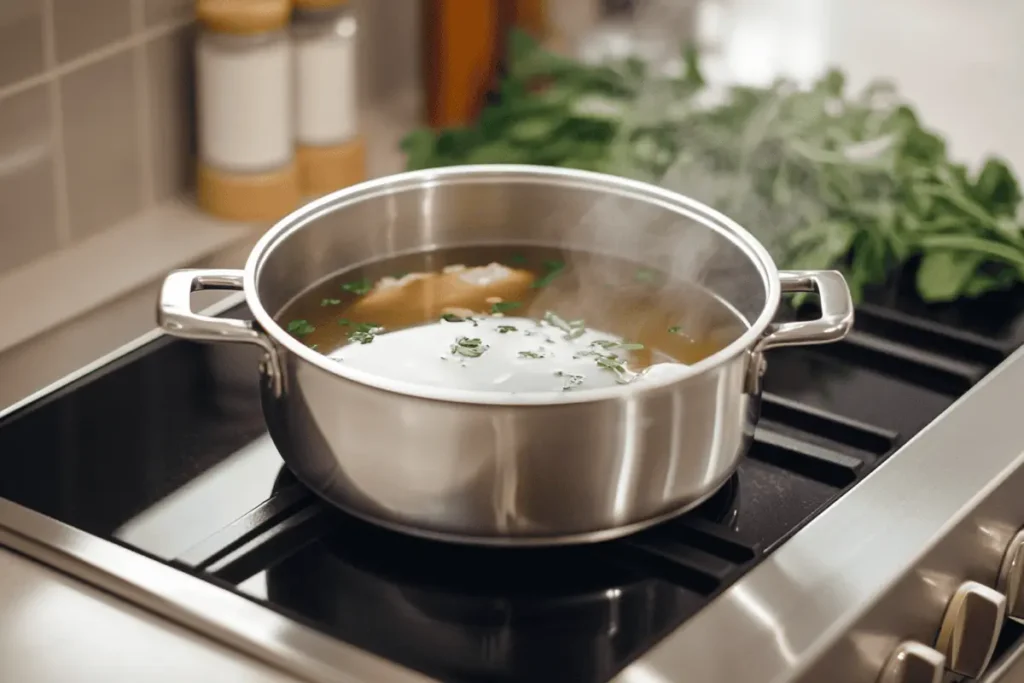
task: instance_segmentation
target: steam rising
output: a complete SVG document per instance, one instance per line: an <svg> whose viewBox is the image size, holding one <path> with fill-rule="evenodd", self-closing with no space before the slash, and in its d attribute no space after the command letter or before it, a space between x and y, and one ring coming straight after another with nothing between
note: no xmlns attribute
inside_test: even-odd
<svg viewBox="0 0 1024 683"><path fill-rule="evenodd" d="M614 58L630 57L620 48L627 43L647 67L639 89L624 107L619 100L616 115L621 122L610 152L612 173L648 182L696 200L733 219L788 267L820 267L848 250L856 222L891 223L894 207L897 152L893 137L893 113L900 102L889 85L875 83L856 95L844 95L843 77L829 71L808 90L781 79L768 88L728 88L681 79L689 67L680 54L680 45L690 33L693 3L682 0L650 0L640 4L629 30L631 41L621 40ZM596 242L624 257L668 272L674 281L699 283L738 310L750 322L763 310L765 288L756 266L727 240L688 218L667 219L663 211L622 198L607 196L571 223L571 241L582 246ZM580 264L581 295L622 284ZM587 102L580 105L596 111L609 103ZM846 224L835 226L836 216L846 216Z"/></svg>
<svg viewBox="0 0 1024 683"><path fill-rule="evenodd" d="M646 62L652 77L644 80L637 96L618 114L622 123L610 150L615 174L654 184L712 207L746 227L771 250L774 235L783 234L790 228L787 208L765 202L753 188L750 173L721 172L694 152L683 152L668 160L667 169L656 176L634 161L635 133L663 122L670 111L683 131L689 109L707 104L694 97L682 98L665 85L664 74L680 75L680 36L686 35L691 19L690 3L676 0L652 0L640 5L629 31L634 53ZM655 294L651 312L680 307L679 283L692 283L711 291L751 323L765 306L764 285L756 266L730 241L705 224L706 217L687 218L632 198L609 196L593 202L582 214L552 216L552 220L570 225L567 243L592 250L596 241L601 252L613 254L668 274L671 282ZM622 272L611 273L578 261L572 265L574 296L581 300L584 315L602 310L602 292L638 286L635 281L624 280ZM687 310L680 312L680 323L688 335L700 336L713 324L705 298L681 299ZM754 153L765 141L766 124L777 114L772 100L755 112L742 134L749 149ZM601 102L580 105L601 107ZM812 210L823 212L819 205Z"/></svg>

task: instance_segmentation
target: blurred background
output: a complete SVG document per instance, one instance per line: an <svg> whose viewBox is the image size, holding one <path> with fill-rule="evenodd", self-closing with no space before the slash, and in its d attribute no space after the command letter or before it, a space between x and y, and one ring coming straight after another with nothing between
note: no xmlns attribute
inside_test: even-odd
<svg viewBox="0 0 1024 683"><path fill-rule="evenodd" d="M249 6L233 19L200 14L193 0L1 0L0 5L0 311L0 406L7 405L154 328L153 308L159 281L171 269L189 266L241 266L253 242L273 221L274 206L264 216L242 218L218 198L243 186L222 175L202 180L222 194L196 193L203 109L219 106L198 97L197 55L207 39L210 74L220 60L267 45L233 30L260 1L221 2L221 6ZM298 162L332 166L319 188L300 187L300 202L328 189L405 169L406 159L399 143L414 128L471 126L500 81L511 28L518 27L554 53L588 62L635 55L663 70L683 69L681 44L698 48L704 77L712 84L766 85L782 75L806 86L834 65L857 88L876 78L891 80L931 128L945 136L950 154L969 164L996 153L1016 169L1024 163L1024 139L1017 123L1024 98L1024 47L1016 33L1024 21L1024 4L1010 0L967 3L957 0L728 0L645 3L626 0L352 0L312 9L283 28L270 19L267 35L283 29L291 41L351 40L356 60L338 62L335 69L352 69L353 88L342 93L357 116L342 145L298 155Z"/></svg>

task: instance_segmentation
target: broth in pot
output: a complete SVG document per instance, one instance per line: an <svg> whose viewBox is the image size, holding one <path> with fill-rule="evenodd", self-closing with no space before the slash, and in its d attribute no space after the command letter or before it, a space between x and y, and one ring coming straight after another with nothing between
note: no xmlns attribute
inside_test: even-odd
<svg viewBox="0 0 1024 683"><path fill-rule="evenodd" d="M581 251L531 246L478 246L450 248L392 257L339 273L313 286L284 307L276 320L294 337L333 360L381 377L408 383L465 390L512 392L576 391L640 382L646 378L676 372L721 350L747 330L747 322L707 290L621 258Z"/></svg>

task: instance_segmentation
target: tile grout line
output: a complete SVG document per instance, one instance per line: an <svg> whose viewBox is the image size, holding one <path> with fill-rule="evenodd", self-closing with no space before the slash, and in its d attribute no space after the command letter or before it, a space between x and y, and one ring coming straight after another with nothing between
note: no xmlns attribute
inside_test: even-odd
<svg viewBox="0 0 1024 683"><path fill-rule="evenodd" d="M55 229L58 246L65 247L71 243L70 214L67 175L67 163L64 145L64 126L62 101L60 89L60 79L55 76L57 59L56 50L54 12L54 0L43 0L43 29L44 59L47 69L44 80L49 91L49 115L51 119L51 142L53 154L53 182L56 224Z"/></svg>
<svg viewBox="0 0 1024 683"><path fill-rule="evenodd" d="M147 41L133 47L132 61L136 93L136 111L138 143L138 161L140 165L141 180L142 208L149 208L154 202L156 193L151 124L152 107L150 83L147 76L148 64ZM133 0L131 5L133 34L143 34L145 30L142 0Z"/></svg>
<svg viewBox="0 0 1024 683"><path fill-rule="evenodd" d="M82 68L89 66L134 47L164 36L193 23L192 19L170 21L147 29L138 34L114 42L62 64L56 64L52 24L52 0L44 0L44 24L44 35L50 41L48 59L53 58L45 72L10 85L0 88L0 100L19 94L25 91L59 77L65 76Z"/></svg>

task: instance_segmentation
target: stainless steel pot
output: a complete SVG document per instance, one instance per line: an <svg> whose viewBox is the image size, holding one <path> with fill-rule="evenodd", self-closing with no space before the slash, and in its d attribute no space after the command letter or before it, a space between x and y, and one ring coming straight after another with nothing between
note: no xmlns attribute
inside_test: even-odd
<svg viewBox="0 0 1024 683"><path fill-rule="evenodd" d="M317 200L280 221L257 243L243 271L189 270L172 273L164 283L158 310L159 323L170 334L194 340L256 343L266 352L260 366L264 411L269 431L289 468L307 485L341 509L381 525L414 534L458 542L501 545L541 545L597 541L628 534L692 508L712 495L734 472L751 439L758 414L764 351L778 346L834 342L845 336L853 322L853 305L841 274L829 271L779 272L764 248L740 226L698 202L653 186L601 174L531 166L469 166L402 174L358 185ZM456 245L528 243L632 255L654 267L679 270L684 262L693 277L750 323L748 330L728 347L673 377L621 386L555 394L506 394L403 385L365 374L324 357L288 335L273 319L292 298L336 271L399 253ZM203 289L243 289L254 321L205 317L191 312L189 293ZM807 322L773 322L782 292L812 292L820 296L822 317Z"/></svg>

